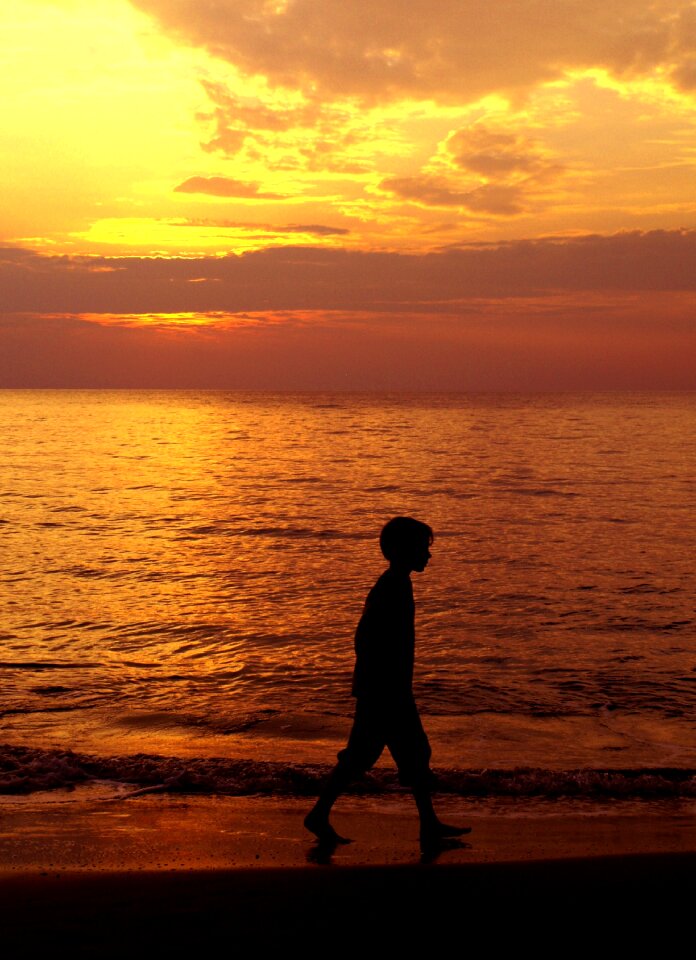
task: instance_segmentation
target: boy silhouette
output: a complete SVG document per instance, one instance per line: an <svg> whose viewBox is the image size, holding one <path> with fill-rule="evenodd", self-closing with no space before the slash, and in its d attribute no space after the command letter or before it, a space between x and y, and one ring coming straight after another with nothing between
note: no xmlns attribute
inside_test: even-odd
<svg viewBox="0 0 696 960"><path fill-rule="evenodd" d="M353 780L370 769L387 745L398 768L400 783L411 787L419 814L421 847L426 851L441 846L444 838L459 836L471 830L441 823L434 811L431 796L434 777L429 766L431 749L422 725L412 690L415 638L415 609L410 575L412 571L423 572L430 558L433 531L428 525L409 517L395 517L384 526L380 535L380 547L389 565L369 592L355 635L356 658L352 689L356 702L354 721L347 745L338 755L338 762L304 824L323 844L330 845L349 842L337 834L328 818L335 801Z"/></svg>

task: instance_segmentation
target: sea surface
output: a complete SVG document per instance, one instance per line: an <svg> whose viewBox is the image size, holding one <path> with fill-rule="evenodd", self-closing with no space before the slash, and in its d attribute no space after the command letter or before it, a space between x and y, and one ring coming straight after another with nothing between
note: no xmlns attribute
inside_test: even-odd
<svg viewBox="0 0 696 960"><path fill-rule="evenodd" d="M176 391L4 391L0 393L0 791L19 793L101 783L132 789L195 789L214 792L313 792L350 728L353 634L367 591L385 566L376 541L382 524L394 515L411 514L434 527L433 557L425 573L413 575L417 607L416 692L444 791L472 795L696 797L696 738L693 721L696 678L696 394L469 395L465 394L290 394ZM394 779L388 755L359 789L393 789Z"/></svg>

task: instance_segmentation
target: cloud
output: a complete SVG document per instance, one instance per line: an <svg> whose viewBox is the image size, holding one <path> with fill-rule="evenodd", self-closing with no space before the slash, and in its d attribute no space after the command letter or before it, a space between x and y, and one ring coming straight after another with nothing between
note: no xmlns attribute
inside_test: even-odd
<svg viewBox="0 0 696 960"><path fill-rule="evenodd" d="M296 224L280 225L207 218L189 218L182 220L171 221L174 226L246 230L258 234L263 234L271 238L279 235L294 234L300 234L316 236L344 236L350 234L350 229L320 224Z"/></svg>
<svg viewBox="0 0 696 960"><path fill-rule="evenodd" d="M457 131L449 137L446 143L446 149L456 167L496 180L508 178L517 174L529 175L543 170L556 169L556 164L546 159L534 143L520 134L506 132L480 123Z"/></svg>
<svg viewBox="0 0 696 960"><path fill-rule="evenodd" d="M696 230L561 237L454 247L430 254L410 255L301 246L272 248L238 256L174 258L47 256L0 246L0 387L160 387L244 389L402 389L526 390L696 388Z"/></svg>
<svg viewBox="0 0 696 960"><path fill-rule="evenodd" d="M1 310L6 312L135 313L144 312L298 310L375 310L385 313L415 309L452 309L477 298L543 297L565 292L614 291L635 297L645 292L696 291L696 230L654 231L601 236L563 237L455 247L436 253L414 255L296 246L270 248L238 256L171 258L40 256L0 247L0 287L3 291ZM190 279L210 279L215 283L190 283Z"/></svg>
<svg viewBox="0 0 696 960"><path fill-rule="evenodd" d="M187 322L186 316L104 317L77 315L0 315L0 387L96 387L305 390L538 390L693 389L696 385L696 328L689 305L679 298L649 295L628 303L604 298L553 297L549 303L532 300L473 303L460 312L392 313L341 311L263 311L258 313L199 315Z"/></svg>
<svg viewBox="0 0 696 960"><path fill-rule="evenodd" d="M412 177L398 178L387 178L379 184L382 189L403 199L412 201L428 206L454 206L474 211L479 211L502 215L512 215L518 213L523 209L520 203L521 187L490 184L486 184L469 191L456 190L445 177L424 174Z"/></svg>
<svg viewBox="0 0 696 960"><path fill-rule="evenodd" d="M190 44L201 46L248 75L262 75L273 84L301 90L318 102L322 97L357 98L373 102L410 97L453 101L472 100L490 92L522 90L562 76L566 70L599 67L623 77L649 76L661 71L683 89L694 89L694 5L692 0L504 0L411 0L405 5L390 0L320 0L295 0L285 3L270 3L265 0L130 0L136 7L156 17L163 27Z"/></svg>
<svg viewBox="0 0 696 960"><path fill-rule="evenodd" d="M476 213L488 213L499 216L510 216L524 212L532 201L539 205L542 189L563 175L564 168L549 155L545 155L540 145L519 133L511 133L483 123L478 123L451 133L440 147L439 154L431 159L421 173L406 177L388 177L381 181L380 188L402 199L431 207L453 206Z"/></svg>
<svg viewBox="0 0 696 960"><path fill-rule="evenodd" d="M206 177L194 176L183 182L174 188L174 192L205 194L219 197L251 199L270 199L274 200L285 199L283 195L266 192L260 192L260 185L241 181L232 178L217 176Z"/></svg>
<svg viewBox="0 0 696 960"><path fill-rule="evenodd" d="M306 225L300 224L291 224L279 228L279 232L284 233L295 233L308 234L320 236L345 235L349 234L350 230L346 228L333 227L319 224L310 224Z"/></svg>
<svg viewBox="0 0 696 960"><path fill-rule="evenodd" d="M201 80L202 85L208 96L216 108L213 118L218 118L227 125L234 121L240 124L242 129L250 128L258 130L284 131L298 127L313 128L323 115L322 106L316 103L303 103L295 107L270 105L257 98L247 96L243 97L232 92L222 84L207 80Z"/></svg>
<svg viewBox="0 0 696 960"><path fill-rule="evenodd" d="M212 111L199 113L199 119L213 124L214 135L201 145L208 152L219 151L228 155L233 155L241 151L250 136L259 131L280 133L299 128L314 128L325 111L319 104L305 103L296 107L271 105L256 98L239 96L220 83L202 79L202 86L213 105Z"/></svg>
<svg viewBox="0 0 696 960"><path fill-rule="evenodd" d="M361 129L362 118L343 106L311 99L299 100L297 96L284 97L266 91L264 96L240 96L222 83L203 80L202 85L213 106L212 111L200 111L197 119L212 125L213 135L200 145L207 152L218 152L228 156L242 154L244 158L261 162L269 169L306 169L313 172L322 171L353 174L366 172L370 167L344 155L345 151L359 142L371 141L372 130Z"/></svg>

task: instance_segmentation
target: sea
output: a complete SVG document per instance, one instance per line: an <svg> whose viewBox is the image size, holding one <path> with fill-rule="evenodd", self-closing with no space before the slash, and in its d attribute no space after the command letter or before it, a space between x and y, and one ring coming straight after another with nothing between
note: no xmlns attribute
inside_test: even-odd
<svg viewBox="0 0 696 960"><path fill-rule="evenodd" d="M0 399L0 794L16 798L69 790L89 796L153 790L222 794L311 795L331 767L350 729L354 630L367 592L386 565L377 544L380 528L391 516L411 515L432 525L435 537L427 570L413 574L417 637L415 690L442 792L464 797L574 798L585 803L655 800L692 804L696 796L694 698L696 683L696 393L535 394L279 393L210 391L2 390ZM401 790L387 753L354 790L366 794Z"/></svg>

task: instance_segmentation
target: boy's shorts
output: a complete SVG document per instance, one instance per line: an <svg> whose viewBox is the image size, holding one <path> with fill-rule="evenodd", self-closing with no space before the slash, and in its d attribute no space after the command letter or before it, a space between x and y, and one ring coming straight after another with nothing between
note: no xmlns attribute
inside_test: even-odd
<svg viewBox="0 0 696 960"><path fill-rule="evenodd" d="M376 762L386 746L389 750L398 768L400 781L404 786L431 787L434 779L429 767L431 748L423 728L415 701L409 700L385 703L359 698L356 702L355 716L347 745L338 755L339 764L352 778L367 772Z"/></svg>

